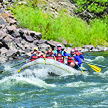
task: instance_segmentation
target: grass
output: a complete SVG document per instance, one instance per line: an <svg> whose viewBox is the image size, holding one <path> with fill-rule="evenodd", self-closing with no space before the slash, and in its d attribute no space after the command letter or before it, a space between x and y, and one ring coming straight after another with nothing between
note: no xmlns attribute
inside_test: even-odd
<svg viewBox="0 0 108 108"><path fill-rule="evenodd" d="M84 21L81 19L76 17L72 17L67 14L66 15L66 10L61 12L60 10L58 17L53 17L53 15L52 14L43 12L44 11L38 8L32 8L31 6L27 6L23 5L21 6L16 6L16 8L12 9L12 11L22 27L25 28L38 32L41 32L42 34L42 38L46 40L50 40L52 39L56 41L60 41L59 37L61 37L67 41L68 43L72 43L74 47L79 46L87 45L91 44L97 46L97 45L108 46L108 23L107 16L105 20L97 19L94 20L90 22L90 25L89 25Z"/></svg>

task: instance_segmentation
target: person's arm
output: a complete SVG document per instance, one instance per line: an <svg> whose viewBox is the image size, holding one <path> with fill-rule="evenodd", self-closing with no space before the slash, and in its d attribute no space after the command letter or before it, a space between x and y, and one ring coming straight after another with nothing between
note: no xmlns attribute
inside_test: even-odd
<svg viewBox="0 0 108 108"><path fill-rule="evenodd" d="M83 55L78 56L83 60L84 60L84 59Z"/></svg>
<svg viewBox="0 0 108 108"><path fill-rule="evenodd" d="M79 56L75 56L75 58L78 62L78 64L82 64L82 61Z"/></svg>
<svg viewBox="0 0 108 108"><path fill-rule="evenodd" d="M70 56L70 54L64 51L64 56Z"/></svg>

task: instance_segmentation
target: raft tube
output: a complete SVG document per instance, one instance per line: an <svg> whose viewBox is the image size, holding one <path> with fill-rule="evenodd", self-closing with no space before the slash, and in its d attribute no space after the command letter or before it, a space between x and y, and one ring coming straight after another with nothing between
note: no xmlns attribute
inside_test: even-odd
<svg viewBox="0 0 108 108"><path fill-rule="evenodd" d="M59 62L55 60L46 58L47 59L40 58L36 60L35 60L24 65L20 68L20 72L21 71L25 69L32 69L36 68L34 69L39 68L47 68L50 70L48 71L57 75L63 75L67 73L68 74L73 74L71 75L79 74L83 73L79 70L73 69L75 68L69 67L69 66Z"/></svg>

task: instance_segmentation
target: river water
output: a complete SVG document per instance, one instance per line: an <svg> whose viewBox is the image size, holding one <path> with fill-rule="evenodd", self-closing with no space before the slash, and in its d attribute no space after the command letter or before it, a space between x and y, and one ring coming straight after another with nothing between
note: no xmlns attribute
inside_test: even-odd
<svg viewBox="0 0 108 108"><path fill-rule="evenodd" d="M47 68L41 69L33 69L35 70L25 69L25 70L18 73L17 71L18 71L21 66L17 66L13 68L10 67L22 61L11 61L1 65L0 68L4 68L4 72L0 74L0 108L108 108L108 57L108 52L99 52L97 53L86 53L84 54L85 60L94 64L102 65L107 67L99 67L103 70L100 73L96 72L90 68L87 64L83 64L83 68L84 67L89 70L84 74L76 75L67 74L69 75L55 76L49 76L51 77L46 76Z"/></svg>

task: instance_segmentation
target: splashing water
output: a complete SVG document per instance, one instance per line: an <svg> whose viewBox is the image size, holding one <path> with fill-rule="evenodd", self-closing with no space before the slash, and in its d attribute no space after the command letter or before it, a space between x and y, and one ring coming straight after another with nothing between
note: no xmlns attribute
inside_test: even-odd
<svg viewBox="0 0 108 108"><path fill-rule="evenodd" d="M91 108L89 107L94 108L94 107L101 108L107 108L108 106L108 69L106 68L104 67L100 67L102 71L98 73L91 69L87 64L83 64L83 67L87 68L90 71L88 71L83 74L80 71L79 73L74 75L75 74L68 73L68 74L64 72L64 74L59 76L50 76L47 72L51 71L52 67L39 68L29 69L30 68L23 70L24 71L18 73L17 71L19 70L21 65L13 68L9 68L15 63L6 62L8 63L3 64L4 68L4 72L0 74L0 98L1 102L0 103L0 107L4 107L3 108L8 106L9 108L13 107L14 108L23 108L25 107L30 108L34 107L34 108L38 107L47 108L57 108L55 107L64 108ZM98 56L96 57L89 54L84 54L85 59L93 63L95 62L96 64L100 63L101 65L106 64L107 68L108 61L107 62L108 57ZM56 72L57 68L55 68ZM77 72L79 71L74 71Z"/></svg>

